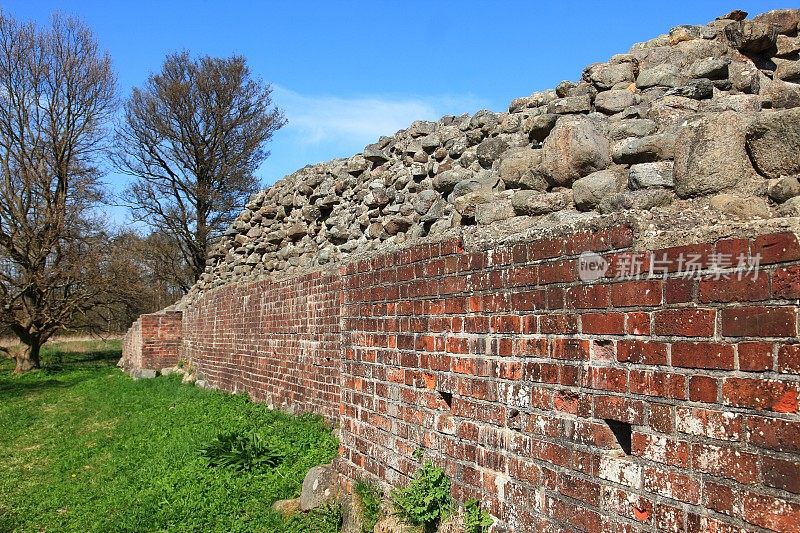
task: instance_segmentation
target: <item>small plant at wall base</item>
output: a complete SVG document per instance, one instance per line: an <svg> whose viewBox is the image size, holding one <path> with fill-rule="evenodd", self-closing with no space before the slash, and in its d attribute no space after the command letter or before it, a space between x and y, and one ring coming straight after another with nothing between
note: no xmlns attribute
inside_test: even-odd
<svg viewBox="0 0 800 533"><path fill-rule="evenodd" d="M423 526L425 533L434 531L441 520L447 517L452 507L451 484L449 479L442 470L429 461L425 461L420 469L415 474L407 487L394 490L391 494L392 502L399 517L404 521L412 525Z"/></svg>
<svg viewBox="0 0 800 533"><path fill-rule="evenodd" d="M357 480L355 484L354 490L360 500L363 516L362 533L372 533L378 520L382 495L381 489L376 485L370 482L362 480Z"/></svg>
<svg viewBox="0 0 800 533"><path fill-rule="evenodd" d="M488 512L482 508L480 502L476 499L471 499L464 503L464 525L466 533L488 533L489 529L494 521Z"/></svg>
<svg viewBox="0 0 800 533"><path fill-rule="evenodd" d="M219 433L200 453L207 459L209 467L227 467L236 471L245 472L253 471L262 468L272 468L280 464L283 459L283 454L272 447L258 434L254 432L243 433L239 432Z"/></svg>

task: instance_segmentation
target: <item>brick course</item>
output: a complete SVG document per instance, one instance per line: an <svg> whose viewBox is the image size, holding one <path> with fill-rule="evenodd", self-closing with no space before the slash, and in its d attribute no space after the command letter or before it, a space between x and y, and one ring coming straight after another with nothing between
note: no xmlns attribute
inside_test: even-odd
<svg viewBox="0 0 800 533"><path fill-rule="evenodd" d="M654 250L659 269L621 280L608 276L584 283L577 274L581 252L598 252L612 265L633 248L633 231L625 226L478 250L466 250L459 239L427 244L285 280L226 286L207 293L183 315L182 352L212 384L229 391L243 391L276 407L320 413L340 427L341 451L338 466L349 478L374 477L394 487L405 483L416 467L411 455L419 447L451 476L457 499L480 498L498 520L497 531L800 531L800 491L797 480L800 463L800 352L798 348L796 272L800 272L797 237L786 232ZM711 271L713 254L732 251L761 254L761 268L749 282L721 279ZM684 277L680 271L680 253L697 254L704 269L698 276ZM630 454L623 450L611 427L630 423Z"/></svg>

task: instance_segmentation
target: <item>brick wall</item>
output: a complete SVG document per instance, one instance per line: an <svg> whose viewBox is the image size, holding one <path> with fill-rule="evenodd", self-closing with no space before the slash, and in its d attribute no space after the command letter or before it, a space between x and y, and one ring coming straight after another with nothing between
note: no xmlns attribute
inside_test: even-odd
<svg viewBox="0 0 800 533"><path fill-rule="evenodd" d="M126 371L139 375L147 371L158 371L164 368L175 366L178 361L182 336L181 321L181 311L163 311L159 313L141 315L125 335L123 342L123 354L120 364Z"/></svg>
<svg viewBox="0 0 800 533"><path fill-rule="evenodd" d="M282 280L223 286L207 293L183 315L182 357L190 358L202 378L227 391L243 391L278 408L319 413L340 426L341 454L337 464L350 478L375 477L397 487L417 468L411 455L419 447L451 476L457 499L480 498L498 519L497 531L690 531L695 532L800 531L800 350L797 313L800 296L800 245L794 233L777 233L655 250L632 250L642 242L627 225L498 247L465 249L458 240L423 245L330 270ZM605 275L585 282L586 265L601 259L609 265ZM734 267L739 261L759 267L740 275Z"/></svg>
<svg viewBox="0 0 800 533"><path fill-rule="evenodd" d="M456 498L479 497L501 521L497 530L542 531L800 531L800 420L797 401L800 372L800 347L797 343L797 312L800 295L800 248L795 234L785 233L629 254L634 239L626 227L481 251L464 252L457 241L428 245L348 266L343 284L342 467L351 477L374 476L401 485L416 466L410 456L419 446L453 478ZM611 265L606 276L588 283L579 280L579 253L595 250ZM726 266L724 256L761 264L742 279L719 279L715 265ZM617 280L618 266L640 256L643 274Z"/></svg>
<svg viewBox="0 0 800 533"><path fill-rule="evenodd" d="M183 355L193 363L199 376L214 386L233 392L247 392L252 398L286 410L321 414L332 422L338 417L340 390L339 385L340 355L340 279L336 273L313 273L301 277L275 282L258 282L245 285L229 285L207 293L185 313Z"/></svg>

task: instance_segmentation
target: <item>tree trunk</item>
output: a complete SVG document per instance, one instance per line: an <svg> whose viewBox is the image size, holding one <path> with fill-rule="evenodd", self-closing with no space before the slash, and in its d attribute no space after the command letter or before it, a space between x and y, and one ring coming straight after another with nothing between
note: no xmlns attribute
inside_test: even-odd
<svg viewBox="0 0 800 533"><path fill-rule="evenodd" d="M16 354L15 358L16 362L15 373L23 373L35 369L40 368L40 353L41 343L35 341Z"/></svg>

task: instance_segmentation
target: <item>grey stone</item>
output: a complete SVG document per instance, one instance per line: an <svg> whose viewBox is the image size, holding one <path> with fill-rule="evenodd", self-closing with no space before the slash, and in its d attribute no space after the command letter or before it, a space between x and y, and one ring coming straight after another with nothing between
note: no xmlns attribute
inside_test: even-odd
<svg viewBox="0 0 800 533"><path fill-rule="evenodd" d="M628 181L632 189L639 189L665 187L670 188L674 187L673 168L673 162L669 161L662 161L660 162L643 163L632 165L629 170Z"/></svg>
<svg viewBox="0 0 800 533"><path fill-rule="evenodd" d="M364 203L369 207L381 207L390 203L391 199L389 190L381 186L371 190L364 198Z"/></svg>
<svg viewBox="0 0 800 533"><path fill-rule="evenodd" d="M364 150L363 155L364 159L379 165L389 160L389 156L384 151L380 149L375 145L368 145Z"/></svg>
<svg viewBox="0 0 800 533"><path fill-rule="evenodd" d="M756 170L761 174L769 178L800 174L800 108L757 114L755 119L747 129L747 147Z"/></svg>
<svg viewBox="0 0 800 533"><path fill-rule="evenodd" d="M473 177L464 180L458 183L448 197L448 201L452 202L457 198L471 192L479 190L492 191L498 189L499 181L498 177L494 174L488 171L484 171L477 174Z"/></svg>
<svg viewBox="0 0 800 533"><path fill-rule="evenodd" d="M676 135L664 133L642 137L627 138L617 142L611 148L611 156L615 163L632 164L659 161L657 160L672 159L676 141Z"/></svg>
<svg viewBox="0 0 800 533"><path fill-rule="evenodd" d="M476 189L476 190L468 192L452 200L455 210L463 217L470 219L474 219L476 215L478 205L495 201L495 195L491 190L485 189Z"/></svg>
<svg viewBox="0 0 800 533"><path fill-rule="evenodd" d="M500 160L499 169L499 177L504 183L507 188L519 188L541 190L547 189L547 183L539 170L539 168L542 158L542 150L523 147L510 149L504 153Z"/></svg>
<svg viewBox="0 0 800 533"><path fill-rule="evenodd" d="M769 184L768 193L769 197L776 202L783 203L792 198L800 196L800 181L797 176L786 176L773 181Z"/></svg>
<svg viewBox="0 0 800 533"><path fill-rule="evenodd" d="M744 113L753 112L757 112L761 110L761 101L758 95L748 94L731 94L718 97L708 101L703 109L704 112L722 112L728 110Z"/></svg>
<svg viewBox="0 0 800 533"><path fill-rule="evenodd" d="M556 99L548 105L547 110L549 114L564 114L587 113L591 111L591 99L589 94L578 96L573 96Z"/></svg>
<svg viewBox="0 0 800 533"><path fill-rule="evenodd" d="M508 144L502 139L498 137L495 137L484 140L478 145L476 153L479 164L484 168L491 168L493 162L499 158L502 153L508 149Z"/></svg>
<svg viewBox="0 0 800 533"><path fill-rule="evenodd" d="M407 231L413 224L413 221L405 217L401 216L390 217L384 224L383 227L385 232L389 235L395 235L398 233Z"/></svg>
<svg viewBox="0 0 800 533"><path fill-rule="evenodd" d="M800 51L800 37L789 37L785 35L778 35L776 42L776 51L775 56L781 58L796 56Z"/></svg>
<svg viewBox="0 0 800 533"><path fill-rule="evenodd" d="M758 69L752 62L746 61L734 61L729 66L729 78L734 89L745 93L754 94L760 93L760 73Z"/></svg>
<svg viewBox="0 0 800 533"><path fill-rule="evenodd" d="M745 133L748 121L739 114L729 111L721 113L701 116L688 122L679 132L675 146L675 158L674 171L675 189L679 197L684 198L715 193L735 186L754 173L745 149Z"/></svg>
<svg viewBox="0 0 800 533"><path fill-rule="evenodd" d="M320 465L309 470L304 479L299 499L300 501L300 508L303 512L318 508L333 500L338 492L338 474L332 465Z"/></svg>
<svg viewBox="0 0 800 533"><path fill-rule="evenodd" d="M655 133L657 129L657 125L653 120L633 118L631 119L624 119L610 124L608 136L612 140L618 140L630 137L644 137Z"/></svg>
<svg viewBox="0 0 800 533"><path fill-rule="evenodd" d="M607 139L600 125L596 119L578 115L576 116L565 116L559 119L553 130L544 142L541 168L549 183L558 186L566 186L579 178L608 167L611 161Z"/></svg>
<svg viewBox="0 0 800 533"><path fill-rule="evenodd" d="M448 193L453 190L456 184L472 176L474 174L470 171L465 169L452 169L440 173L433 178L432 185L434 189L443 193Z"/></svg>
<svg viewBox="0 0 800 533"><path fill-rule="evenodd" d="M680 74L680 69L673 64L666 63L642 70L641 70L636 80L636 84L638 88L642 89L659 86L664 87L677 87L683 84L685 80Z"/></svg>
<svg viewBox="0 0 800 533"><path fill-rule="evenodd" d="M614 114L620 112L629 107L637 104L639 100L637 95L627 90L610 90L599 93L595 99L595 106L597 110L609 114Z"/></svg>
<svg viewBox="0 0 800 533"><path fill-rule="evenodd" d="M797 35L800 24L800 9L778 9L769 11L758 15L753 18L753 22L764 24L774 27L779 34L788 35Z"/></svg>
<svg viewBox="0 0 800 533"><path fill-rule="evenodd" d="M778 215L785 217L800 217L800 196L796 196L788 200L778 207Z"/></svg>
<svg viewBox="0 0 800 533"><path fill-rule="evenodd" d="M699 100L711 98L713 96L714 86L713 81L703 78L701 79L689 80L686 85L668 90L665 96L677 96Z"/></svg>
<svg viewBox="0 0 800 533"><path fill-rule="evenodd" d="M709 206L712 209L735 219L744 220L759 218L770 218L770 211L763 198L751 197L744 198L730 194L718 194L710 199Z"/></svg>
<svg viewBox="0 0 800 533"><path fill-rule="evenodd" d="M568 190L550 193L526 190L515 191L511 199L515 214L532 216L541 215L564 209L571 205L573 201L572 195L572 191Z"/></svg>
<svg viewBox="0 0 800 533"><path fill-rule="evenodd" d="M546 113L546 114L537 115L531 119L530 130L530 137L540 142L544 141L554 127L559 117L557 114Z"/></svg>
<svg viewBox="0 0 800 533"><path fill-rule="evenodd" d="M727 25L724 31L726 37L731 44L737 49L744 52L762 52L775 46L778 33L777 27L768 24L745 20Z"/></svg>
<svg viewBox="0 0 800 533"><path fill-rule="evenodd" d="M621 191L625 188L627 180L624 170L624 168L617 168L602 170L588 175L575 181L572 186L574 204L578 210L587 211L594 209L605 198Z"/></svg>
<svg viewBox="0 0 800 533"><path fill-rule="evenodd" d="M731 62L730 58L708 57L693 62L687 69L687 75L691 78L705 78L714 80L727 79L729 71L728 66Z"/></svg>
<svg viewBox="0 0 800 533"><path fill-rule="evenodd" d="M621 192L606 198L599 204L598 209L603 214L621 211L634 210L649 210L658 207L662 207L670 204L674 198L672 192L666 189L643 189L641 190Z"/></svg>
<svg viewBox="0 0 800 533"><path fill-rule="evenodd" d="M505 220L514 217L515 213L511 200L507 198L501 198L490 202L477 204L475 208L475 219L477 224L482 225L487 225L497 221Z"/></svg>
<svg viewBox="0 0 800 533"><path fill-rule="evenodd" d="M785 81L797 82L800 78L800 60L780 59L776 58L774 61L776 65L774 73L775 78Z"/></svg>
<svg viewBox="0 0 800 533"><path fill-rule="evenodd" d="M419 193L414 201L414 210L420 215L424 215L428 212L435 202L441 198L441 195L437 192L433 190L426 190Z"/></svg>
<svg viewBox="0 0 800 533"><path fill-rule="evenodd" d="M266 241L270 243L279 243L283 241L287 236L287 231L280 229L268 233L265 237Z"/></svg>
<svg viewBox="0 0 800 533"><path fill-rule="evenodd" d="M605 90L610 89L616 85L626 83L631 83L634 81L636 72L635 64L631 61L627 62L613 64L603 63L593 65L587 68L584 74L584 78L593 83L598 89Z"/></svg>

